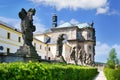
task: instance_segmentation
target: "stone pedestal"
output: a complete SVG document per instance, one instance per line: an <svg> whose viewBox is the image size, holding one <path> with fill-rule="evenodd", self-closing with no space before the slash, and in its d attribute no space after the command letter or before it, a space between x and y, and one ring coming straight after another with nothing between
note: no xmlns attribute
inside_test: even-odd
<svg viewBox="0 0 120 80"><path fill-rule="evenodd" d="M35 60L33 59L38 60L39 58L37 52L34 47L35 46L31 46L25 45L23 46L19 46L21 47L17 50L16 55L23 57L24 57L30 60L30 59Z"/></svg>
<svg viewBox="0 0 120 80"><path fill-rule="evenodd" d="M55 59L57 62L62 62L66 63L66 62L63 56L56 56Z"/></svg>

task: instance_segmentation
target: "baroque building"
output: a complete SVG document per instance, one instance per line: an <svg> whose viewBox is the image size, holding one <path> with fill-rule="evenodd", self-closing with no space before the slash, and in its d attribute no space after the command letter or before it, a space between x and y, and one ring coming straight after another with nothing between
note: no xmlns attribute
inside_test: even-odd
<svg viewBox="0 0 120 80"><path fill-rule="evenodd" d="M95 49L96 41L95 30L93 21L91 24L86 23L82 23L74 25L68 22L64 23L65 24L59 25L57 27L57 17L54 13L52 20L53 18L53 27L47 30L43 33L39 34L36 34L35 37L36 38L41 41L45 43L47 46L48 51L47 53L47 57L52 58L50 59L55 59L56 57L60 55L60 49L62 50L61 54L62 54L64 58L67 63L71 63L73 61L77 61L77 63L82 64L92 64L94 63ZM60 44L59 40L61 36L63 38ZM48 55L53 55L51 56ZM59 50L58 48L59 46Z"/></svg>
<svg viewBox="0 0 120 80"><path fill-rule="evenodd" d="M42 33L38 33L34 34L34 38L32 43L35 47L38 54L41 58L42 59L52 60L56 60L59 55L62 55L64 59L67 63L74 63L74 61L77 61L78 64L92 64L94 63L95 49L96 42L95 29L93 26L94 23L93 22L90 24L86 23L82 23L74 25L68 22L65 23L61 25L57 25L57 17L54 13L52 20L53 18L52 28L49 29ZM15 53L19 47L23 45L22 33L18 30L15 28L14 28L3 22L0 22L0 54L11 53Z"/></svg>

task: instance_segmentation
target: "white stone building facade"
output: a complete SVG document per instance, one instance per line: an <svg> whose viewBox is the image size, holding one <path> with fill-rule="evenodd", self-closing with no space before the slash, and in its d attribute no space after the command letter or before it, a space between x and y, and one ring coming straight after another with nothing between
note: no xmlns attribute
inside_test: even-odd
<svg viewBox="0 0 120 80"><path fill-rule="evenodd" d="M86 58L85 56L86 60L88 59L87 56L93 62L94 62L95 48L96 43L95 30L92 26L87 23L77 24L78 25L73 25L69 23L65 23L63 24L45 31L44 33L34 34L33 45L34 45L39 56L43 59L55 60L56 56L57 54L58 56L57 49L57 40L59 35L63 34L64 36L62 54L67 63L73 62L72 61L70 57L71 53L72 53L73 47L76 47L75 58L79 61L80 54L84 54L85 52ZM19 47L23 45L23 41L21 32L18 30L2 22L0 22L0 53L15 53ZM80 63L81 65L81 62Z"/></svg>

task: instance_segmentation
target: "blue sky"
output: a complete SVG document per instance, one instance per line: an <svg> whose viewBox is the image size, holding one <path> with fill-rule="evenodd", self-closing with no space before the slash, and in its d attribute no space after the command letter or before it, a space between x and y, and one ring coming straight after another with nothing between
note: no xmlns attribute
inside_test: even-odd
<svg viewBox="0 0 120 80"><path fill-rule="evenodd" d="M96 48L96 52L95 61L106 62L107 58L111 48L115 48L119 58L120 59L120 19L120 7L119 5L120 1L118 0L18 0L0 0L0 20L9 24L17 28L20 28L20 20L18 16L18 14L21 9L21 8L25 8L27 10L30 8L35 8L36 10L36 14L34 18L34 24L36 25L37 29L37 31L41 31L42 32L52 26L52 18L51 20L52 15L55 11L55 8L53 7L56 7L56 13L58 17L58 24L61 24L65 22L69 22L75 24L86 22L91 23L92 19L93 20L95 24L94 26L96 30L96 42L97 40Z"/></svg>

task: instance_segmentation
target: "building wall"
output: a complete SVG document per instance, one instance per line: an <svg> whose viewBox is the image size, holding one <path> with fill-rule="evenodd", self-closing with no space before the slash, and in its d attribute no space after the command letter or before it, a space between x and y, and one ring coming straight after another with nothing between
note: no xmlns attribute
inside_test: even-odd
<svg viewBox="0 0 120 80"><path fill-rule="evenodd" d="M57 40L59 35L62 34L66 34L67 36L67 40L72 40L78 38L76 37L77 33L76 28L65 28L63 29L57 29L51 33L50 37L51 37L56 41Z"/></svg>
<svg viewBox="0 0 120 80"><path fill-rule="evenodd" d="M49 36L48 36L44 34L38 34L40 35L35 35L34 37L39 40L45 43L47 39Z"/></svg>
<svg viewBox="0 0 120 80"><path fill-rule="evenodd" d="M42 59L45 59L46 53L46 44L41 41L34 39L33 40L33 44L39 56L41 56Z"/></svg>
<svg viewBox="0 0 120 80"><path fill-rule="evenodd" d="M65 58L65 59L69 61L70 59L70 57L69 57L71 53L72 48L74 47L78 48L80 47L84 49L87 54L91 54L92 56L92 60L94 60L94 49L93 49L95 46L95 42L91 42L93 41L93 34L94 32L90 29L78 30L78 28L74 27L72 28L59 28L53 29L53 31L48 34L42 34L34 36L33 42L32 42L36 49L39 56L41 56L42 59L46 59L51 58L49 59L54 60L56 56L57 52L57 47L56 43L58 38L60 34L66 34L66 39L68 40L63 46L63 55ZM0 25L0 46L2 46L5 48L2 50L0 50L0 52L7 52L7 48L11 49L10 50L10 53L15 53L19 47L23 45L23 41L21 32L18 31L14 29L10 28L9 27L4 25ZM48 37L52 38L53 42L52 44L45 44L46 40ZM10 39L7 38L7 34L10 33ZM21 39L20 43L19 41L19 36ZM77 52L76 56L80 55ZM90 48L89 46L91 46L91 50ZM81 41L78 41L79 40ZM78 52L78 49L77 50Z"/></svg>
<svg viewBox="0 0 120 80"><path fill-rule="evenodd" d="M70 45L66 44L64 44L63 47L63 54L62 52L64 59L68 62L70 62L70 56L72 48Z"/></svg>
<svg viewBox="0 0 120 80"><path fill-rule="evenodd" d="M83 36L86 41L87 39L87 33L89 32L85 31L82 31L82 36Z"/></svg>
<svg viewBox="0 0 120 80"><path fill-rule="evenodd" d="M16 51L19 47L20 46L23 44L22 36L21 33L14 30L6 27L2 25L0 25L0 46L3 46L4 49L0 51L3 52L7 52L7 48L8 48L10 49L10 53L15 53ZM9 33L10 34L10 38L8 39L7 37L9 36L7 34ZM18 40L20 36L21 39L19 43L19 40Z"/></svg>
<svg viewBox="0 0 120 80"><path fill-rule="evenodd" d="M93 35L94 33L92 29L83 29L85 30L81 31L81 33L84 39L87 40L94 40L95 35Z"/></svg>
<svg viewBox="0 0 120 80"><path fill-rule="evenodd" d="M18 31L14 30L16 29L11 28L8 26L6 26L2 24L0 24L0 46L3 46L3 50L0 50L0 53L3 53L1 52L6 53L7 52L7 48L9 48L10 53L14 53L18 50L16 49L20 49L18 48L23 45L22 33ZM43 42L39 40L35 39L34 38L32 44L33 42L33 44L36 48L38 55L41 56L42 59L45 59L46 53L46 44ZM7 36L8 32L10 34L10 38L8 40ZM19 43L19 36L21 39Z"/></svg>
<svg viewBox="0 0 120 80"><path fill-rule="evenodd" d="M49 44L47 47L47 56L51 58L51 60L55 60L54 59L56 56L57 51L57 47L56 44Z"/></svg>

